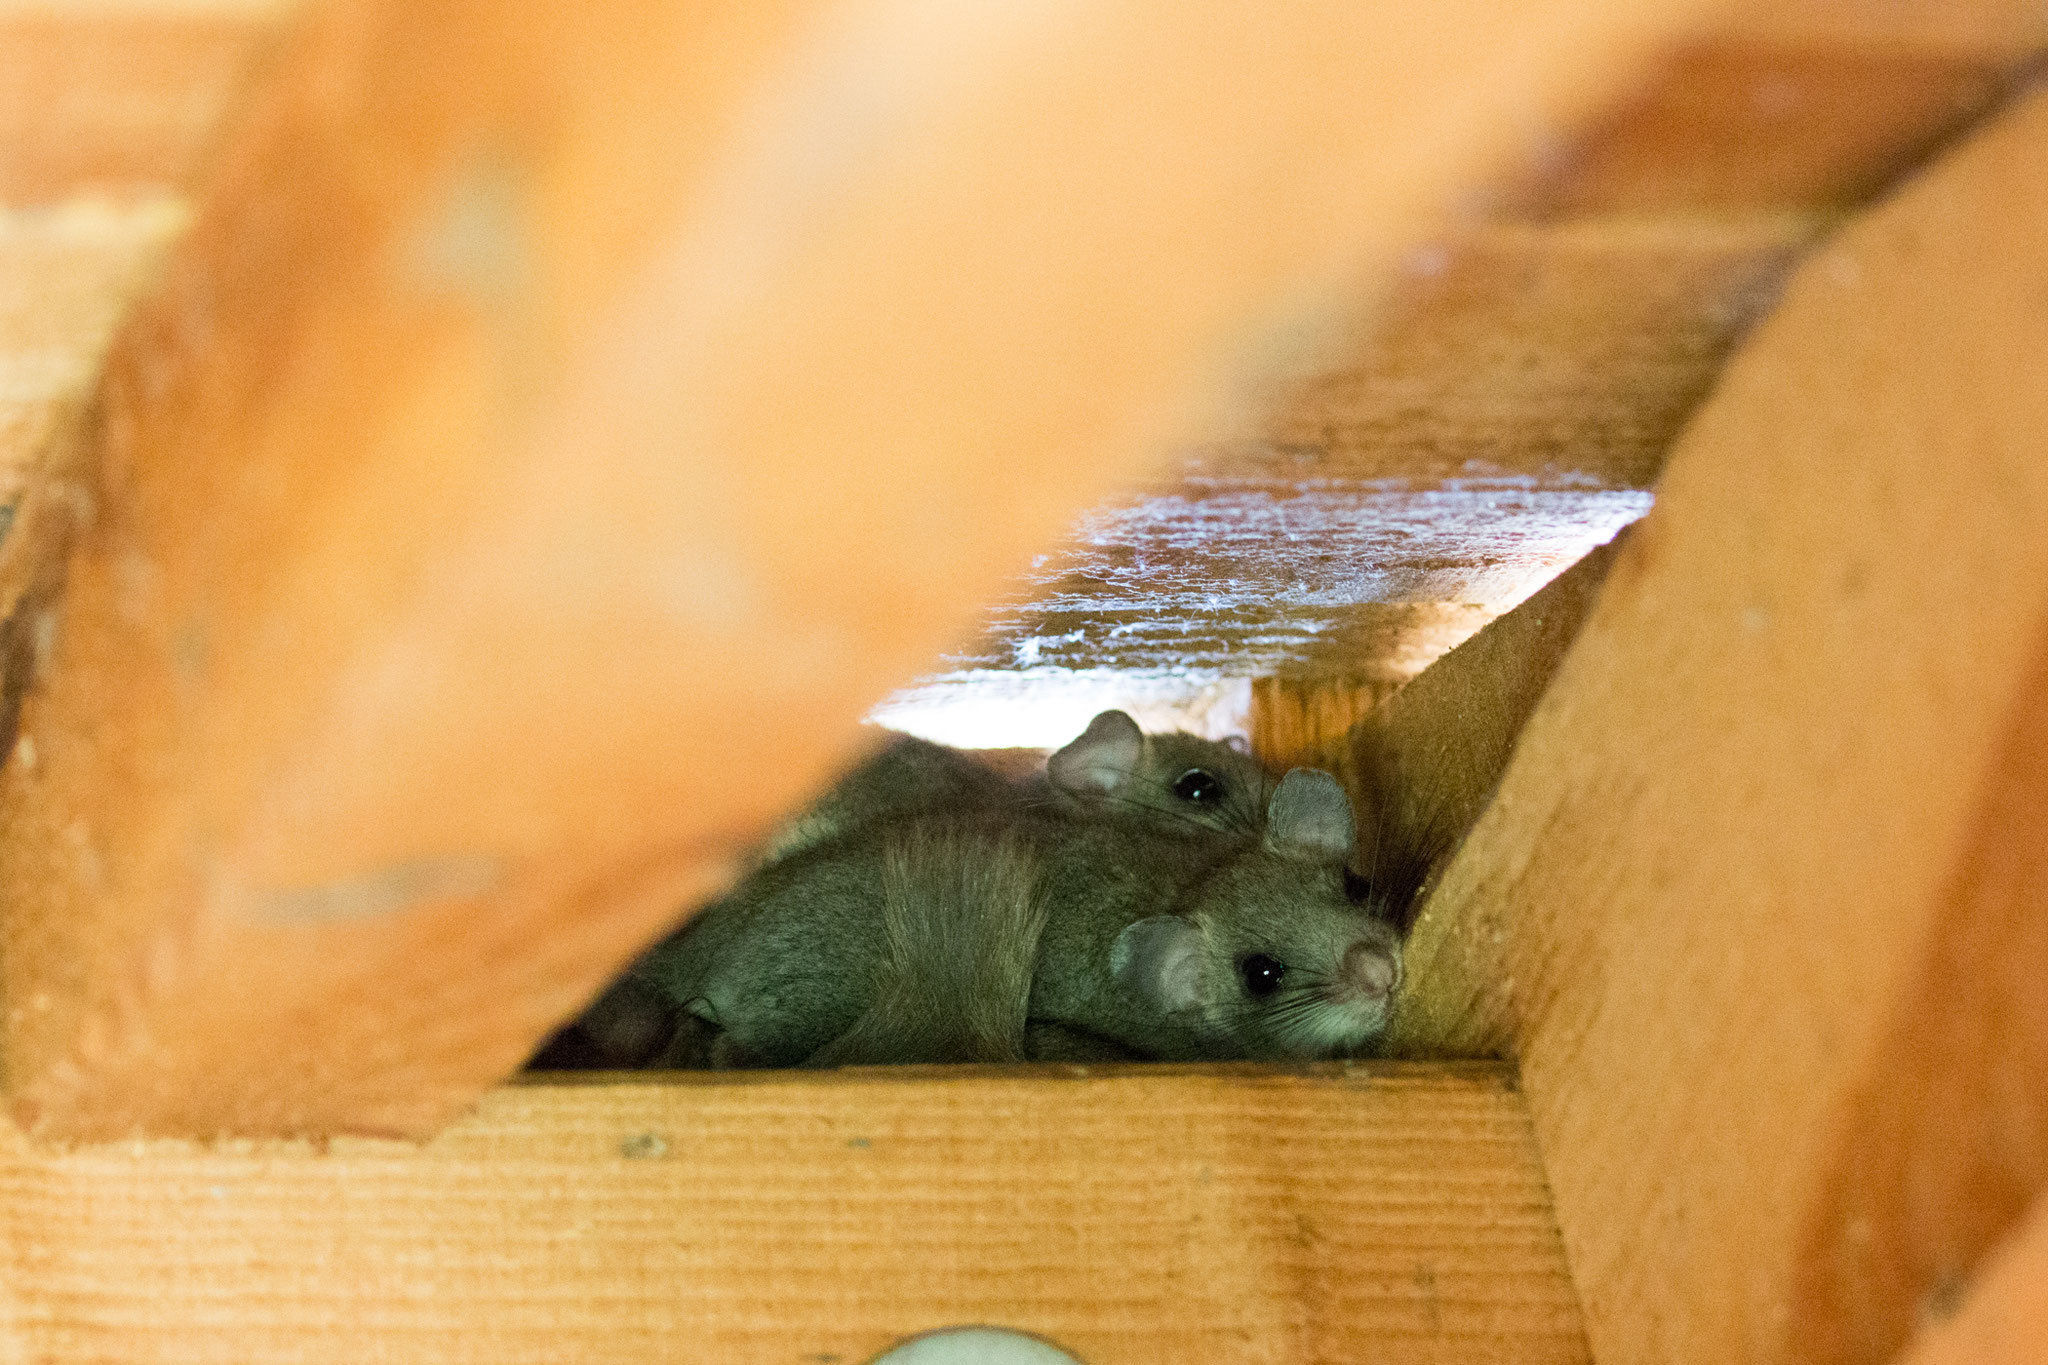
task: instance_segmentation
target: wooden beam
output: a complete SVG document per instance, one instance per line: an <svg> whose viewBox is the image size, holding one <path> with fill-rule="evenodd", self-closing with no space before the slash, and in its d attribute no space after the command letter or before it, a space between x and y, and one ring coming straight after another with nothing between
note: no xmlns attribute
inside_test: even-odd
<svg viewBox="0 0 2048 1365"><path fill-rule="evenodd" d="M1470 228L1412 254L1343 360L1302 381L1246 431L1202 441L1147 491L1097 509L994 610L980 639L949 658L955 690L989 687L989 673L1107 669L1161 676L1339 678L1385 686L1405 680L1642 512L1665 452L1737 339L1769 307L1783 273L1812 239L1817 221L1778 213L1714 222L1604 220L1549 227L1502 225ZM925 690L934 705L948 693L942 681Z"/></svg>
<svg viewBox="0 0 2048 1365"><path fill-rule="evenodd" d="M252 66L281 29L290 0L70 0L66 3L0 0L0 204L53 204L82 195L119 201L190 188L201 173L223 114L243 91Z"/></svg>
<svg viewBox="0 0 2048 1365"><path fill-rule="evenodd" d="M1597 1357L1613 1364L1670 1359L1828 1362L1878 1359L1904 1342L1924 1295L1963 1274L2048 1181L2048 910L2048 534L2048 392L2038 374L2048 337L2048 95L2033 94L1807 261L1677 445L1650 516L1633 530L1592 616L1524 733L1500 791L1421 916L1408 961L1418 1003L1396 1017L1409 1048L1519 1055Z"/></svg>
<svg viewBox="0 0 2048 1365"><path fill-rule="evenodd" d="M1357 820L1361 867L1404 926L1491 801L1515 751L1521 733L1594 607L1619 551L1619 541L1595 548L1542 589L1449 652L1358 722L1338 741L1334 770L1345 779ZM1425 982L1402 1003L1402 1009L1426 1008L1435 998ZM1397 1041L1415 1029L1411 1022L1395 1035Z"/></svg>
<svg viewBox="0 0 2048 1365"><path fill-rule="evenodd" d="M487 1094L476 1111L424 1146L372 1140L192 1144L160 1140L52 1154L9 1137L0 1160L14 1343L30 1358L211 1362L425 1360L448 1362L865 1361L904 1334L981 1322L1044 1333L1094 1364L1396 1358L1414 1362L1584 1365L1585 1345L1522 1101L1504 1067L1344 1067L923 1070L519 1085Z"/></svg>
<svg viewBox="0 0 2048 1365"><path fill-rule="evenodd" d="M19 706L52 639L53 604L69 539L92 507L92 481L80 467L77 431L117 324L190 216L175 198L159 198L130 204L76 203L30 211L0 210L0 757L12 752Z"/></svg>
<svg viewBox="0 0 2048 1365"><path fill-rule="evenodd" d="M1925 1326L1898 1359L1898 1365L2023 1365L2040 1359L2043 1341L2048 1341L2048 1196L2038 1199L2022 1225L1984 1260L1976 1276L1939 1286L1936 1295L1920 1306Z"/></svg>
<svg viewBox="0 0 2048 1365"><path fill-rule="evenodd" d="M1990 109L2024 70L2024 54L1956 48L1947 43L1808 43L1721 37L1698 40L1671 54L1661 75L1547 167L1524 192L1507 196L1510 211L1544 219L1590 214L1751 212L1768 207L1804 212L1843 211L1866 201Z"/></svg>
<svg viewBox="0 0 2048 1365"><path fill-rule="evenodd" d="M1302 324L1333 286L1381 267L1523 129L1567 119L1694 6L1686 0L1303 4L1279 16L1138 0L1059 11L908 10L883 2L684 6L640 0L520 5L340 0L313 9L238 131L165 289L124 337L101 395L93 451L105 487L72 569L44 687L23 716L37 762L11 764L0 801L6 1068L17 1116L37 1132L423 1130L443 1121L721 878L746 842L842 760L862 711L929 663L1036 548L1211 406L1222 376L1296 364Z"/></svg>
<svg viewBox="0 0 2048 1365"><path fill-rule="evenodd" d="M1886 188L1996 104L2048 49L2048 12L2029 0L1748 0L1719 6L1589 126L1555 130L1514 173L1468 195L1469 223L1417 252L1340 355L1241 431L1211 434L1148 492L1092 511L1063 550L1036 564L975 640L891 708L905 724L1003 694L1044 707L1082 687L1102 706L1179 695L1197 712L1222 680L1279 677L1313 686L1404 681L1624 522L1733 344L1772 303L1783 271L1844 213Z"/></svg>

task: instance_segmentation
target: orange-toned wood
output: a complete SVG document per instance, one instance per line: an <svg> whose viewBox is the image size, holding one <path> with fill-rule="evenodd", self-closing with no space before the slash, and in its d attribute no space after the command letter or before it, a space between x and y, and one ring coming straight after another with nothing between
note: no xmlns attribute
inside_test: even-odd
<svg viewBox="0 0 2048 1365"><path fill-rule="evenodd" d="M1288 1360L1584 1365L1586 1348L1523 1104L1506 1069L1378 1066L1283 1072L1262 1068L888 1072L521 1085L488 1093L475 1112L423 1147L376 1141L125 1144L53 1155L9 1139L0 1162L0 1213L9 1233L10 1334L24 1358L179 1362L430 1360L441 1362L860 1362L916 1330L981 1322L1045 1333L1095 1365Z"/></svg>
<svg viewBox="0 0 2048 1365"><path fill-rule="evenodd" d="M1335 364L1293 386L1273 412L1190 450L1151 488L1090 512L1062 549L1024 576L1030 595L992 609L983 635L948 661L953 671L906 698L912 711L992 694L999 678L1026 701L1069 684L1060 670L1119 670L1143 676L1128 688L1133 699L1180 685L1195 698L1208 677L1259 679L1258 687L1381 696L1639 515L1666 450L1736 340L1768 308L1783 273L1821 227L1813 217L1770 213L1716 221L1679 218L1469 226L1409 254L1372 321ZM1331 714L1316 736L1301 732L1290 702L1271 692L1253 698L1254 745L1284 761L1306 760L1298 745L1340 737L1356 713Z"/></svg>
<svg viewBox="0 0 2048 1365"><path fill-rule="evenodd" d="M1429 886L1491 801L1524 726L1594 607L1620 547L1612 543L1597 547L1542 589L1439 659L1340 738L1337 769L1345 779L1359 823L1360 866L1406 925ZM1427 975L1410 994L1425 1004L1433 999Z"/></svg>
<svg viewBox="0 0 2048 1365"><path fill-rule="evenodd" d="M1679 442L1649 517L1632 531L1595 611L1526 729L1499 793L1424 910L1409 957L1419 1008L1401 1012L1409 1046L1519 1053L1596 1354L1604 1361L1879 1359L1905 1340L1922 1296L1962 1275L2048 1179L2048 994L2037 966L2048 949L2048 725L2038 701L2048 683L2048 402L2035 359L2048 348L2047 96L2037 94L1960 147L1806 263Z"/></svg>
<svg viewBox="0 0 2048 1365"><path fill-rule="evenodd" d="M1393 693L1392 683L1331 678L1302 679L1270 677L1256 680L1252 685L1249 736L1252 752L1269 768L1278 773L1297 766L1318 767L1346 778L1349 754L1344 740L1358 722Z"/></svg>
<svg viewBox="0 0 2048 1365"><path fill-rule="evenodd" d="M220 118L239 94L252 63L277 30L291 4L283 0L9 0L0 6L0 204L54 203L80 194L124 198L188 186L200 169Z"/></svg>
<svg viewBox="0 0 2048 1365"><path fill-rule="evenodd" d="M1068 685L1063 669L1144 671L1129 695L1157 696L1181 678L1190 701L1217 678L1403 681L1613 530L1615 493L1646 486L1734 340L1770 304L1783 269L1840 215L1889 186L1998 101L2048 49L2048 11L2029 0L1740 0L1711 8L1657 66L1587 127L1549 127L1513 175L1468 193L1460 229L1418 252L1370 322L1270 416L1209 439L1149 495L1094 511L1063 552L1033 565L1023 598L993 610L987 630L908 706L955 705L1005 687L1011 695L1044 696Z"/></svg>
<svg viewBox="0 0 2048 1365"><path fill-rule="evenodd" d="M46 682L23 717L37 763L11 765L0 802L7 1066L17 1116L40 1133L430 1128L523 1053L725 872L744 844L832 767L866 706L926 665L1033 550L1202 410L1223 377L1299 361L1299 323L1337 281L1384 262L1521 129L1576 111L1690 7L1684 0L1294 6L1282 16L1130 0L1070 14L783 3L697 7L638 0L520 5L339 0L315 8L240 130L165 289L124 337L103 390L94 448L104 490L72 570Z"/></svg>
<svg viewBox="0 0 2048 1365"><path fill-rule="evenodd" d="M2048 1197L2037 1199L2025 1222L1983 1261L1973 1279L1940 1286L1935 1297L1920 1306L1924 1325L1909 1348L1898 1356L1899 1365L2023 1365L2040 1360L2044 1342L2048 1342Z"/></svg>
<svg viewBox="0 0 2048 1365"><path fill-rule="evenodd" d="M1876 193L1986 111L2007 88L2016 67L2014 55L1925 46L1836 43L1787 44L1727 38L1688 45L1671 55L1663 74L1609 115L1603 125L1563 151L1530 190L1508 197L1513 211L1547 219L1589 213L1707 213L1773 208L1812 211L1849 208Z"/></svg>
<svg viewBox="0 0 2048 1365"><path fill-rule="evenodd" d="M2034 0L1728 0L1712 20L1715 31L1742 38L1792 43L1860 45L1900 48L1919 47L2010 59L2038 52L2048 41L2048 13Z"/></svg>
<svg viewBox="0 0 2048 1365"><path fill-rule="evenodd" d="M65 439L90 395L113 332L127 304L151 278L165 247L188 220L183 206L174 199L161 198L123 208L86 203L29 211L0 207L0 505L8 509L0 539L0 567L22 562L12 538L24 519L23 501L37 490L53 463L66 460ZM12 590L0 594L0 616L11 610Z"/></svg>

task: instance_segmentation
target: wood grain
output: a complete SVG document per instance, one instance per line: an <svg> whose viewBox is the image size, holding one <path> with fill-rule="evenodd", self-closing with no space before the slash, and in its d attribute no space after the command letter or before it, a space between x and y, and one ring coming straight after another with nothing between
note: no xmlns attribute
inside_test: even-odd
<svg viewBox="0 0 2048 1365"><path fill-rule="evenodd" d="M2038 93L1969 140L1802 265L1779 308L1738 354L1672 454L1653 513L1633 530L1591 619L1525 731L1500 792L1422 914L1408 964L1434 1007L1401 1016L1418 1047L1518 1053L1599 1358L1831 1362L1881 1359L1906 1339L1923 1296L1966 1271L2048 1180L2048 1003L2041 972L2048 750L2039 703L2048 675L2048 391L2037 378L2048 324L2048 98Z"/></svg>
<svg viewBox="0 0 2048 1365"><path fill-rule="evenodd" d="M1426 894L1493 799L1526 724L1592 612L1627 534L1594 549L1539 591L1449 652L1354 725L1341 739L1339 766L1359 821L1360 865L1400 923L1409 926ZM1397 1015L1437 1000L1435 979L1426 966L1431 936L1422 935L1421 978L1410 973L1408 997L1397 1002ZM1393 1033L1395 1047L1413 1026L1402 1024Z"/></svg>
<svg viewBox="0 0 2048 1365"><path fill-rule="evenodd" d="M1271 678L1385 686L1405 680L1639 515L1666 451L1734 344L1773 301L1780 278L1821 225L1797 214L1765 214L1719 222L1599 220L1557 226L1499 225L1469 228L1411 253L1344 358L1291 385L1275 409L1243 431L1189 448L1165 480L1095 510L990 613L981 637L946 660L954 675L919 689L917 699L934 708L1005 676L1025 696L1035 676L1054 689L1068 670L1115 670L1154 679Z"/></svg>
<svg viewBox="0 0 2048 1365"><path fill-rule="evenodd" d="M1306 679L1277 676L1257 679L1252 685L1249 739L1252 752L1272 771L1282 773L1295 766L1318 767L1348 782L1349 748L1345 741L1356 725L1396 689L1392 683L1325 677Z"/></svg>
<svg viewBox="0 0 2048 1365"><path fill-rule="evenodd" d="M732 856L843 758L863 711L961 634L978 603L1240 375L1275 364L1336 280L1369 278L1524 127L1577 112L1688 3L1313 4L1274 17L1140 0L1068 11L907 11L886 3L686 7L646 0L520 5L339 0L313 8L235 134L165 287L116 348L94 427L100 510L73 560L49 672L23 719L39 762L9 769L0 802L7 1069L19 1118L43 1132L423 1130L447 1118L728 872Z"/></svg>
<svg viewBox="0 0 2048 1365"><path fill-rule="evenodd" d="M424 1146L369 1140L196 1144L156 1141L49 1154L10 1138L0 1166L0 1207L10 1235L8 1332L27 1358L221 1363L428 1360L447 1362L864 1361L902 1335L946 1325L992 1323L1047 1334L1095 1365L1187 1361L1586 1362L1585 1346L1523 1104L1505 1068L1374 1065L1341 1069L918 1070L520 1085L487 1093L473 1113Z"/></svg>

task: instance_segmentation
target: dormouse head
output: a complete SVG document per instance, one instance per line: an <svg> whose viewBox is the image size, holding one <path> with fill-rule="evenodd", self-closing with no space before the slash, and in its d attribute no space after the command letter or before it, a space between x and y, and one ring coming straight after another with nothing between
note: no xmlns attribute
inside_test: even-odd
<svg viewBox="0 0 2048 1365"><path fill-rule="evenodd" d="M1046 772L1053 789L1084 806L1100 806L1106 814L1127 815L1167 826L1255 834L1262 826L1273 784L1262 768L1247 754L1226 744L1178 732L1146 736L1127 713L1112 709L1096 716L1083 734L1050 757Z"/></svg>
<svg viewBox="0 0 2048 1365"><path fill-rule="evenodd" d="M1353 1055L1384 1031L1401 973L1399 936L1374 902L1371 887L1349 867L1354 841L1351 807L1337 779L1319 770L1295 769L1281 781L1268 804L1264 838L1219 865L1178 913L1139 920L1121 932L1112 949L1111 970L1121 989L1214 1042L1216 1056L1307 1059Z"/></svg>

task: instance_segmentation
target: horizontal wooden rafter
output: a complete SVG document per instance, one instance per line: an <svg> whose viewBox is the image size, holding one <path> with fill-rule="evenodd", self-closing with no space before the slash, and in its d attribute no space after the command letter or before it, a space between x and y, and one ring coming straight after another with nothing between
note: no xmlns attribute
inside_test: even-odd
<svg viewBox="0 0 2048 1365"><path fill-rule="evenodd" d="M1522 1101L1505 1067L1373 1065L1288 1072L1264 1068L933 1070L523 1084L490 1092L475 1111L429 1143L145 1142L51 1154L10 1139L0 1159L0 1213L12 1247L0 1332L30 1358L214 1362L415 1360L496 1364L865 1361L903 1334L983 1322L1043 1333L1097 1365L1208 1361L1347 1361L1386 1355L1422 1365L1585 1365L1585 1344Z"/></svg>

